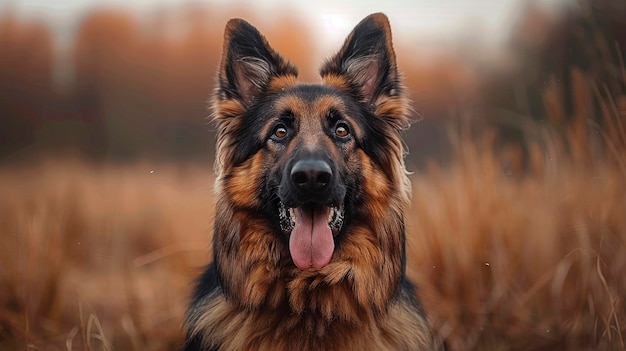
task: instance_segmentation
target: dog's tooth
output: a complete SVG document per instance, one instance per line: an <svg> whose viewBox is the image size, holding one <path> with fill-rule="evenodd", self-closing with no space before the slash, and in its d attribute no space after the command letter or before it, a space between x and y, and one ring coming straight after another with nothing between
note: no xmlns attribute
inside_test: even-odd
<svg viewBox="0 0 626 351"><path fill-rule="evenodd" d="M338 233L341 229L343 225L343 218L344 216L342 207L332 207L333 211L332 212L332 218L330 219L328 224L335 233Z"/></svg>
<svg viewBox="0 0 626 351"><path fill-rule="evenodd" d="M292 220L296 220L297 219L297 215L295 209L293 208L289 208L289 214Z"/></svg>
<svg viewBox="0 0 626 351"><path fill-rule="evenodd" d="M291 215L291 209L287 209L282 202L280 202L279 211L279 218L281 229L286 232L290 232L294 228L295 224Z"/></svg>

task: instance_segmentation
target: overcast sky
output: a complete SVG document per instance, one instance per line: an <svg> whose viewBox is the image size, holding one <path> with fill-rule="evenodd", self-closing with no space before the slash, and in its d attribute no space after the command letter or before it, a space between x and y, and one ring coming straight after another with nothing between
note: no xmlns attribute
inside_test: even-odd
<svg viewBox="0 0 626 351"><path fill-rule="evenodd" d="M529 0L383 0L323 0L307 1L285 0L237 1L219 0L192 1L188 0L0 0L0 11L9 7L1 5L10 4L13 9L25 14L31 14L49 19L59 24L79 18L82 13L96 6L107 5L116 5L141 9L168 6L174 6L185 3L230 4L241 4L262 10L274 9L284 7L299 9L302 15L308 16L314 25L319 25L329 39L342 37L363 17L373 12L385 12L390 18L396 33L426 40L440 40L464 34L470 27L479 32L482 41L496 43L504 39L523 2ZM549 5L564 3L569 0L533 0L536 2Z"/></svg>

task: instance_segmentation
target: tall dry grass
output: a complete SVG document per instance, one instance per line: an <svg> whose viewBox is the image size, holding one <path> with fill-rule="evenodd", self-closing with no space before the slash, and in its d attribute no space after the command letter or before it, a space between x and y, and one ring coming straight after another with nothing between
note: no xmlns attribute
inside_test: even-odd
<svg viewBox="0 0 626 351"><path fill-rule="evenodd" d="M3 169L0 173L0 228L2 241L0 255L0 350L172 350L181 340L180 326L192 280L208 257L212 206L210 168L191 167L187 169L146 164L131 167L111 166L96 166L64 160L17 169Z"/></svg>
<svg viewBox="0 0 626 351"><path fill-rule="evenodd" d="M502 170L493 159L482 156L475 147L467 146L464 162L445 171L433 169L415 179L413 207L409 216L410 247L410 270L420 283L424 300L432 319L453 350L579 350L623 350L626 333L626 311L624 305L626 289L626 187L623 174L607 168L588 169L561 165L555 174L541 178L518 179Z"/></svg>
<svg viewBox="0 0 626 351"><path fill-rule="evenodd" d="M618 96L603 109L602 126L576 117L556 122L550 127L527 129L537 132L528 138L529 160L524 168L509 167L521 153L494 153L495 138L489 133L480 142L461 137L456 138L457 157L448 167L434 166L413 176L414 194L408 217L409 247L409 274L417 281L430 319L451 350L616 350L625 349L626 325L626 190L624 167L626 152L623 127L617 127L626 114L626 99ZM0 287L0 350L173 350L181 341L180 326L192 280L208 260L212 213L211 168L143 164L131 166L100 166L62 159L24 167L0 169ZM581 78L577 89L581 95L585 86Z"/></svg>
<svg viewBox="0 0 626 351"><path fill-rule="evenodd" d="M552 156L542 148L535 148L537 163L523 174L511 173L492 150L492 141L459 144L456 162L448 167L433 167L414 176L413 204L408 214L409 248L409 274L417 280L429 316L451 350L617 350L625 348L626 316L624 301L626 289L626 188L623 171L616 161L597 160L582 166L564 151ZM212 206L211 173L209 168L143 165L129 166L97 166L64 160L18 169L0 170L0 224L2 239L0 262L0 350L174 350L181 340L180 325L192 280L209 257Z"/></svg>
<svg viewBox="0 0 626 351"><path fill-rule="evenodd" d="M549 120L541 123L529 119L518 122L525 137L523 149L498 150L497 134L489 130L476 140L463 133L452 138L456 153L453 163L447 167L432 166L414 177L414 197L409 217L409 271L422 287L421 293L434 324L452 350L626 350L626 222L626 97L578 70L573 69L570 87L554 86L544 94ZM574 106L572 115L567 115L562 105L563 89L572 89ZM622 65L620 81L626 82L626 75ZM599 112L593 113L593 101L597 102Z"/></svg>

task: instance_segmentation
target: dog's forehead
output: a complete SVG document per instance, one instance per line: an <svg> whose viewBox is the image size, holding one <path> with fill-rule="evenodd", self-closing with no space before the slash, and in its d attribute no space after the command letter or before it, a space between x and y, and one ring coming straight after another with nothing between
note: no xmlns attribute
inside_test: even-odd
<svg viewBox="0 0 626 351"><path fill-rule="evenodd" d="M282 89L274 103L274 108L279 112L289 111L297 118L324 117L328 115L329 111L334 110L344 111L346 107L341 92L334 88L319 84L302 84Z"/></svg>

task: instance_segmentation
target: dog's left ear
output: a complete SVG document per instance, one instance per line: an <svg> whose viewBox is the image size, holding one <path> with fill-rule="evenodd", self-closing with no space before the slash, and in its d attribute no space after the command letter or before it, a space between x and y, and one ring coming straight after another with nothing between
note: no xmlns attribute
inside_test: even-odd
<svg viewBox="0 0 626 351"><path fill-rule="evenodd" d="M362 101L376 108L377 100L381 97L390 97L397 96L402 88L397 69L395 55L392 44L391 29L387 17L381 13L375 13L363 19L353 30L347 38L339 52L322 66L320 73L326 83L346 89L360 97Z"/></svg>

